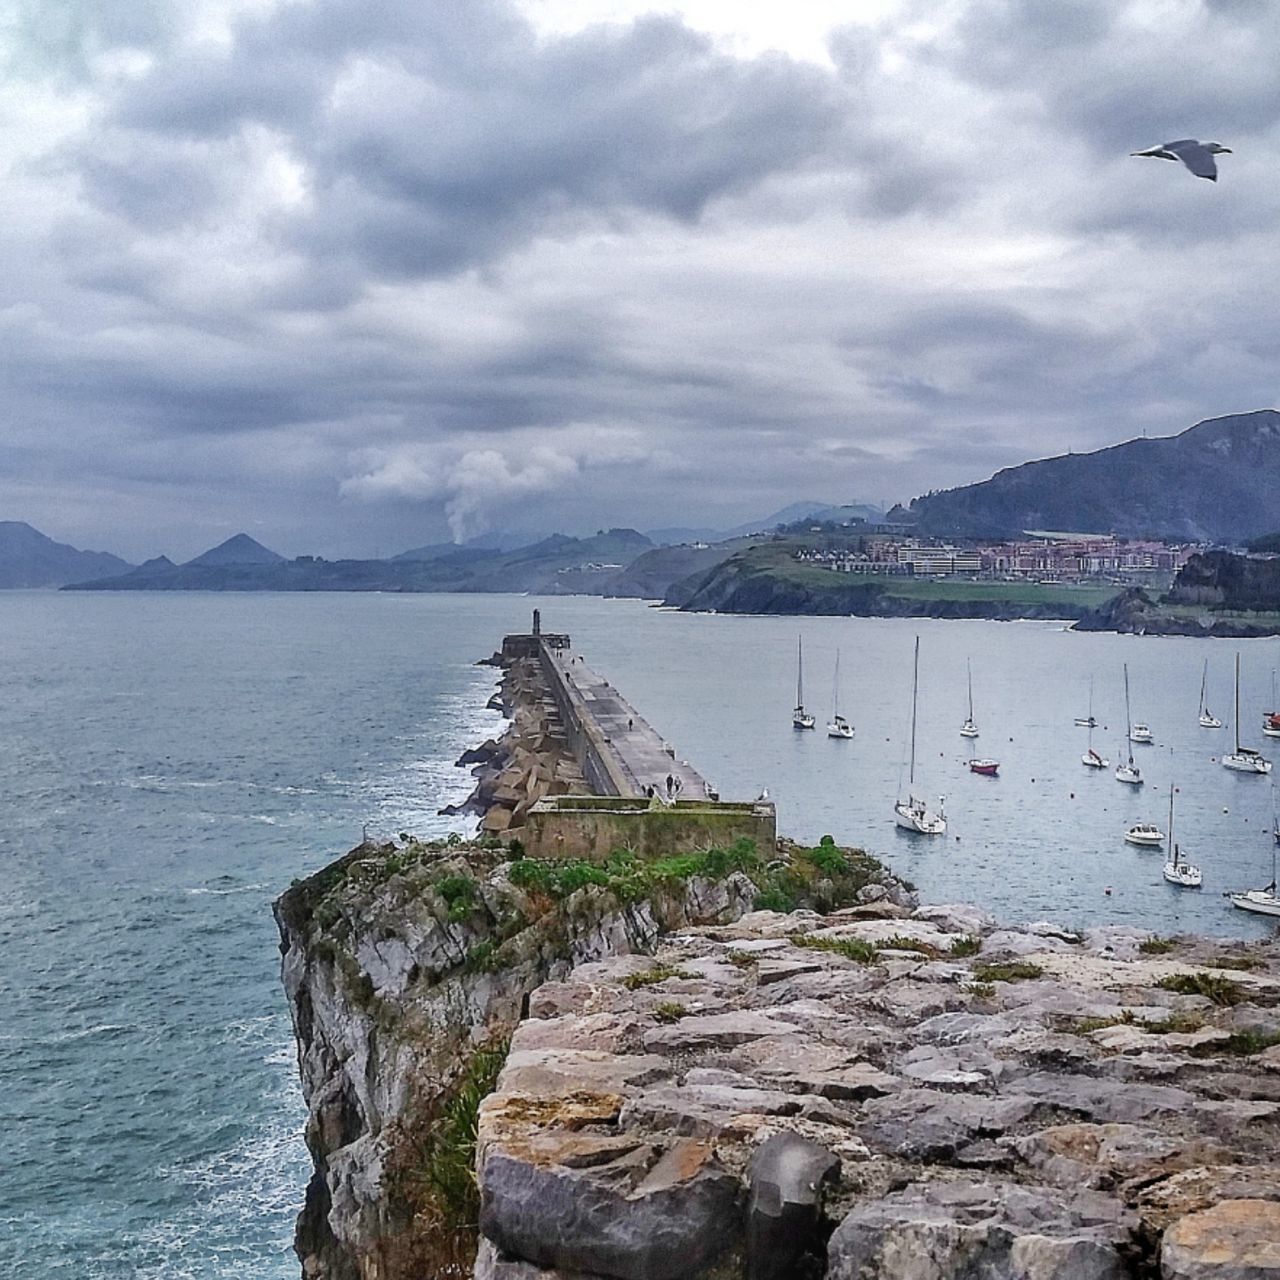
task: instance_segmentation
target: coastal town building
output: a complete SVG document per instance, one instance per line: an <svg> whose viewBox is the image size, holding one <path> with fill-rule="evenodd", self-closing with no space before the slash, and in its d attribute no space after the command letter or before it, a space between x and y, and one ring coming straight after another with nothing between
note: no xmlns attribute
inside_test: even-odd
<svg viewBox="0 0 1280 1280"><path fill-rule="evenodd" d="M1198 544L1174 545L1155 540L1120 539L1114 535L1028 531L1022 539L1002 542L973 542L960 546L938 540L913 537L867 537L850 546L804 548L796 553L796 560L840 573L903 574L926 577L970 577L1072 581L1093 578L1132 580L1174 574L1196 552L1204 549Z"/></svg>

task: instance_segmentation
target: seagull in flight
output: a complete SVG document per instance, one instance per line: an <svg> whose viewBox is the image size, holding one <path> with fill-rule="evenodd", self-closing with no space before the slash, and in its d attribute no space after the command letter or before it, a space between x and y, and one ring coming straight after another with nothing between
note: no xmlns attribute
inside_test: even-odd
<svg viewBox="0 0 1280 1280"><path fill-rule="evenodd" d="M1214 156L1220 154L1231 154L1231 149L1222 146L1216 142L1203 142L1193 139L1183 139L1169 142L1129 154L1136 156L1166 159L1172 161L1181 161L1194 176L1217 181L1217 168Z"/></svg>

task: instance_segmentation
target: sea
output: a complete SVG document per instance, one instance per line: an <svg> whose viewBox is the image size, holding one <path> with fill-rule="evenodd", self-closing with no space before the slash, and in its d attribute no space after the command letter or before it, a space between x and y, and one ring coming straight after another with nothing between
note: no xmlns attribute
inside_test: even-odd
<svg viewBox="0 0 1280 1280"><path fill-rule="evenodd" d="M470 788L457 754L504 726L486 705L497 673L475 664L541 607L544 629L562 631L728 799L770 794L783 832L808 841L826 834L880 854L930 901L977 901L1008 921L1048 919L1076 929L1104 923L1259 938L1272 926L1232 909L1222 894L1270 879L1274 806L1271 779L1230 773L1218 761L1234 741L1233 666L1240 653L1242 740L1262 748L1261 711L1272 708L1280 644L1074 634L1061 624L686 615L633 601L464 595L0 593L0 1275L39 1280L297 1278L290 1240L309 1170L291 1027L279 983L273 898L369 835L465 833L468 820L437 815ZM893 825L893 802L908 786L913 645L921 640L914 784L949 815L946 838L912 837ZM1172 787L1176 840L1205 873L1202 891L1179 891L1161 880L1162 854L1125 844L1125 828L1143 819L1167 829ZM1136 791L1079 762L1091 733L1072 722L1093 707L1092 745L1113 763L1125 755L1124 669L1128 670L1133 719L1150 723L1156 744L1131 748L1148 781ZM815 733L792 729L799 638L804 638L804 699L819 719ZM823 732L837 695L856 737L840 742ZM1201 730L1196 717L1206 659L1209 704L1227 728ZM971 750L1001 762L994 780L968 772ZM958 736L967 709L970 668L978 740Z"/></svg>

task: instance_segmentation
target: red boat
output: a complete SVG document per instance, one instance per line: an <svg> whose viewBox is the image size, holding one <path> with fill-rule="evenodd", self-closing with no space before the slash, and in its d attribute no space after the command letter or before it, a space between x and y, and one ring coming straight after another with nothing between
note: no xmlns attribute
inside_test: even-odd
<svg viewBox="0 0 1280 1280"><path fill-rule="evenodd" d="M984 776L994 777L998 775L999 762L991 759L972 759L968 763L971 772Z"/></svg>

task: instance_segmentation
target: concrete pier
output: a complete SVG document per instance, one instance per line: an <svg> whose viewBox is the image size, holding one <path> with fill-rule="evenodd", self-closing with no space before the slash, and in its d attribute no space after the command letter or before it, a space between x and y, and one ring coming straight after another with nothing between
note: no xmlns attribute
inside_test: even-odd
<svg viewBox="0 0 1280 1280"><path fill-rule="evenodd" d="M766 800L722 803L716 790L629 702L624 695L574 651L568 635L543 632L536 613L533 632L504 637L502 655L504 662L536 660L546 687L548 707L554 706L557 736L563 737L591 791L591 796L544 797L526 814L527 846L533 855L603 857L616 847L669 852L750 838L761 848L771 848L777 839L774 806Z"/></svg>

